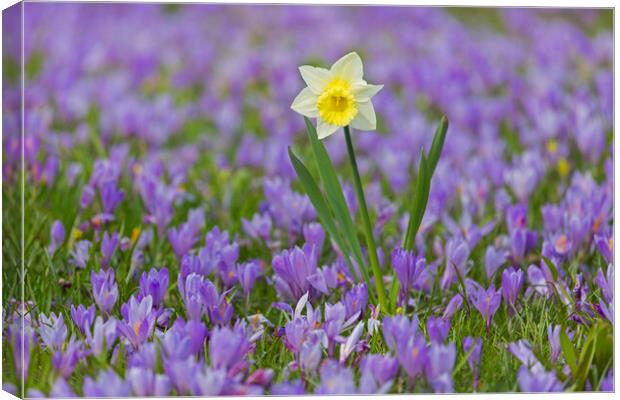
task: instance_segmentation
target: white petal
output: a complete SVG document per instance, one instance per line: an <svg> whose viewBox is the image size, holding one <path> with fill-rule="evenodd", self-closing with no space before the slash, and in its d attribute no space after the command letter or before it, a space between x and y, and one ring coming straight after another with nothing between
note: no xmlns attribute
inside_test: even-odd
<svg viewBox="0 0 620 400"><path fill-rule="evenodd" d="M337 131L339 127L336 125L332 125L325 122L321 119L319 118L317 121L317 134L319 139L323 139L331 135Z"/></svg>
<svg viewBox="0 0 620 400"><path fill-rule="evenodd" d="M325 87L330 81L332 76L329 70L322 68L315 67L306 65L299 67L299 70L303 79L312 92L313 92L317 95L320 95Z"/></svg>
<svg viewBox="0 0 620 400"><path fill-rule="evenodd" d="M365 131L371 131L376 129L376 117L373 105L370 101L359 103L357 105L358 109L358 113L357 115L350 124L352 128Z"/></svg>
<svg viewBox="0 0 620 400"><path fill-rule="evenodd" d="M369 100L383 88L383 85L362 84L360 85L355 85L352 89L353 94L357 102L365 102Z"/></svg>
<svg viewBox="0 0 620 400"><path fill-rule="evenodd" d="M360 83L363 77L363 66L361 58L357 53L351 52L341 58L333 64L330 70L333 75L349 81L351 84Z"/></svg>
<svg viewBox="0 0 620 400"><path fill-rule="evenodd" d="M318 96L313 93L309 88L304 88L298 95L294 100L291 106L291 109L302 115L303 115L309 118L314 118L318 117L318 110L316 105Z"/></svg>

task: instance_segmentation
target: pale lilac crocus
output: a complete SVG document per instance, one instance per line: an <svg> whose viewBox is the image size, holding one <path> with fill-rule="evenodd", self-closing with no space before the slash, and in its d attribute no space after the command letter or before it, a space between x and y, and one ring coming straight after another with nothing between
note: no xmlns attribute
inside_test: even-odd
<svg viewBox="0 0 620 400"><path fill-rule="evenodd" d="M395 358L378 354L368 354L362 358L360 366L361 375L359 391L363 394L386 394L390 389L398 371L398 363Z"/></svg>
<svg viewBox="0 0 620 400"><path fill-rule="evenodd" d="M494 315L497 311L501 303L501 290L496 290L493 284L491 285L485 290L477 284L475 285L471 285L468 289L470 300L474 306L480 313L484 321L487 332L489 329ZM467 280L471 282L473 281Z"/></svg>
<svg viewBox="0 0 620 400"><path fill-rule="evenodd" d="M68 332L67 328L64 322L64 318L62 314L56 315L53 311L48 318L43 312L39 316L39 334L44 346L52 350L52 351L60 349L63 345L66 339Z"/></svg>
<svg viewBox="0 0 620 400"><path fill-rule="evenodd" d="M171 386L169 378L165 375L159 374L155 374L152 369L138 367L134 367L127 370L126 375L126 381L130 384L132 392L134 396L145 397L153 396L158 397L168 396L170 393Z"/></svg>
<svg viewBox="0 0 620 400"><path fill-rule="evenodd" d="M423 258L418 258L414 253L401 248L395 248L392 252L391 259L393 268L400 284L399 299L399 303L402 307L406 307L410 291L414 286L420 275L423 271L426 265L426 260Z"/></svg>
<svg viewBox="0 0 620 400"><path fill-rule="evenodd" d="M432 343L433 342L442 343L447 339L449 333L450 327L450 322L448 319L438 318L432 316L428 318L426 326L428 335Z"/></svg>
<svg viewBox="0 0 620 400"><path fill-rule="evenodd" d="M435 343L430 346L428 354L428 361L425 367L425 373L428 380L436 393L450 393L454 392L452 378L452 372L456 358L456 347L454 343L450 343L446 345Z"/></svg>
<svg viewBox="0 0 620 400"><path fill-rule="evenodd" d="M482 347L482 338L475 338L467 336L463 341L463 349L466 354L468 354L467 361L470 368L474 376L474 390L476 390L479 383L480 363Z"/></svg>
<svg viewBox="0 0 620 400"><path fill-rule="evenodd" d="M48 250L50 254L54 254L59 247L63 244L66 235L65 228L61 221L57 220L52 224L50 236L50 245L48 246Z"/></svg>
<svg viewBox="0 0 620 400"><path fill-rule="evenodd" d="M95 305L92 305L87 308L81 304L76 308L72 303L71 308L71 316L73 321L83 335L90 331L92 323L95 319Z"/></svg>
<svg viewBox="0 0 620 400"><path fill-rule="evenodd" d="M127 339L134 349L138 349L151 335L155 324L156 314L152 308L152 297L149 295L138 301L135 296L132 296L129 301L121 306L121 313L123 320L118 321L116 328L118 335Z"/></svg>
<svg viewBox="0 0 620 400"><path fill-rule="evenodd" d="M168 269L164 267L159 270L152 268L148 273L144 271L140 277L138 299L140 300L149 295L152 297L154 307L158 308L163 305L163 301L169 285L169 273Z"/></svg>
<svg viewBox="0 0 620 400"><path fill-rule="evenodd" d="M101 243L101 253L102 255L101 264L103 268L107 268L109 265L111 259L115 252L119 242L119 234L116 232L110 235L108 232L105 232Z"/></svg>
<svg viewBox="0 0 620 400"><path fill-rule="evenodd" d="M502 273L502 293L509 315L512 316L516 311L516 302L524 282L524 277L523 273L520 269L508 268Z"/></svg>
<svg viewBox="0 0 620 400"><path fill-rule="evenodd" d="M73 265L77 268L81 269L85 269L90 257L90 252L91 242L87 240L82 240L75 243L74 248L71 253L71 261Z"/></svg>
<svg viewBox="0 0 620 400"><path fill-rule="evenodd" d="M519 387L522 392L559 392L563 390L563 385L557 378L557 377L554 371L547 372L541 364L537 363L533 367L529 368L523 365L519 371L518 378Z"/></svg>
<svg viewBox="0 0 620 400"><path fill-rule="evenodd" d="M89 397L126 397L130 396L131 392L129 383L119 376L117 374L112 368L107 370L101 371L95 380L88 376L84 378L83 385L84 396Z"/></svg>
<svg viewBox="0 0 620 400"><path fill-rule="evenodd" d="M118 299L118 287L115 281L115 277L114 270L110 269L102 270L97 274L93 270L90 277L93 295L96 303L101 312L105 314L109 314Z"/></svg>

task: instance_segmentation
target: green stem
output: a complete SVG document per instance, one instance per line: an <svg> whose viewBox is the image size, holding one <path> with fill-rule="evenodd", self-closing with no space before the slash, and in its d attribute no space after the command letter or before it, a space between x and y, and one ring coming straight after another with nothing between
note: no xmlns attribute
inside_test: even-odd
<svg viewBox="0 0 620 400"><path fill-rule="evenodd" d="M350 162L353 170L354 180L354 185L357 199L360 207L368 251L368 255L370 263L375 280L375 284L377 291L377 295L381 308L384 312L388 312L383 281L383 277L380 268L373 236L372 227L366 203L361 180L358 169L354 150L351 138L349 126L345 126L344 130L347 146Z"/></svg>

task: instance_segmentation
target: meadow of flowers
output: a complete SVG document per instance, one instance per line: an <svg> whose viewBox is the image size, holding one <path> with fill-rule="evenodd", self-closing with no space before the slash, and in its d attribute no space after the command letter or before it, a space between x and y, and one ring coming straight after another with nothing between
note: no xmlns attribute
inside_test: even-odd
<svg viewBox="0 0 620 400"><path fill-rule="evenodd" d="M4 11L3 76L2 389L27 397L273 394L346 394L363 393L613 391L613 51L611 11L597 10L289 6L25 3L23 43L18 7Z"/></svg>

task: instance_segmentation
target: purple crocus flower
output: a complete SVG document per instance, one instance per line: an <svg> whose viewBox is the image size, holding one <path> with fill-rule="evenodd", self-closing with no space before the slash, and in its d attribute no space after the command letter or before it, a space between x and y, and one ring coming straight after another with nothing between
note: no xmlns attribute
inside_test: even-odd
<svg viewBox="0 0 620 400"><path fill-rule="evenodd" d="M115 281L114 270L110 269L105 270L101 270L98 274L91 270L91 284L94 298L97 305L101 312L105 314L109 314L118 299L118 287Z"/></svg>
<svg viewBox="0 0 620 400"><path fill-rule="evenodd" d="M437 343L433 343L430 347L428 354L428 361L425 365L425 372L427 379L436 393L450 393L454 392L452 380L452 372L456 357L456 347L454 343L450 343L447 345Z"/></svg>
<svg viewBox="0 0 620 400"><path fill-rule="evenodd" d="M459 237L455 237L448 240L446 244L446 268L443 276L441 280L441 287L445 289L458 280L457 272L464 278L471 264L467 262L470 254L470 248L466 241Z"/></svg>
<svg viewBox="0 0 620 400"><path fill-rule="evenodd" d="M188 357L184 359L165 359L162 364L167 377L169 378L171 386L173 387L177 395L188 395L195 384L200 366L193 357Z"/></svg>
<svg viewBox="0 0 620 400"><path fill-rule="evenodd" d="M506 261L506 255L504 251L498 250L493 246L489 246L486 251L485 256L485 268L488 280L490 279L501 265Z"/></svg>
<svg viewBox="0 0 620 400"><path fill-rule="evenodd" d="M252 219L249 221L243 218L241 220L244 232L253 239L261 239L266 242L270 239L272 227L272 221L269 215L265 213L263 214L257 214L259 213L253 215Z"/></svg>
<svg viewBox="0 0 620 400"><path fill-rule="evenodd" d="M72 319L75 324L83 335L86 335L90 330L93 322L95 318L95 305L92 305L87 308L86 309L81 303L77 308L73 305L71 305L71 313Z"/></svg>
<svg viewBox="0 0 620 400"><path fill-rule="evenodd" d="M340 348L340 357L339 361L343 365L349 356L356 348L363 332L364 326L364 321L360 321L353 330L351 334L347 338L345 342Z"/></svg>
<svg viewBox="0 0 620 400"><path fill-rule="evenodd" d="M317 271L317 265L318 261L316 255L311 246L305 245L302 250L299 246L291 250L285 250L275 255L272 261L273 270L275 274L274 278L276 289L281 298L290 302L295 303L300 299L303 294L310 291L310 298L314 297L314 290L308 281L308 277Z"/></svg>
<svg viewBox="0 0 620 400"><path fill-rule="evenodd" d="M90 205L95 195L95 190L91 185L87 185L83 187L82 193L80 199L80 208L84 209Z"/></svg>
<svg viewBox="0 0 620 400"><path fill-rule="evenodd" d="M170 393L171 386L169 378L167 376L160 374L156 374L150 369L138 367L134 367L127 370L126 375L126 382L130 384L133 395L141 397L155 396L158 397L168 396Z"/></svg>
<svg viewBox="0 0 620 400"><path fill-rule="evenodd" d="M48 318L43 312L39 316L39 334L44 345L46 347L52 350L52 351L60 349L63 345L66 339L68 332L66 325L65 326L63 315L59 313L58 317L53 311Z"/></svg>
<svg viewBox="0 0 620 400"><path fill-rule="evenodd" d="M168 238L171 246L178 260L181 260L185 254L187 254L191 248L195 245L198 240L198 237L193 227L188 223L183 223L178 229L173 227L168 230Z"/></svg>
<svg viewBox="0 0 620 400"><path fill-rule="evenodd" d="M539 362L531 368L527 368L524 364L519 371L518 378L519 387L522 392L559 392L563 390L563 385L557 378L554 371L546 372L543 366Z"/></svg>
<svg viewBox="0 0 620 400"><path fill-rule="evenodd" d="M65 239L65 228L61 221L57 220L52 224L51 230L50 237L51 238L50 243L48 250L50 254L54 254L58 248L62 245Z"/></svg>
<svg viewBox="0 0 620 400"><path fill-rule="evenodd" d="M191 390L192 394L196 396L217 396L225 394L229 380L225 370L221 369L215 369L204 367L197 370L194 374Z"/></svg>
<svg viewBox="0 0 620 400"><path fill-rule="evenodd" d="M261 274L262 270L261 266L258 261L253 260L248 262L239 264L237 267L237 276L240 284L243 290L245 296L247 297L251 291L256 281Z"/></svg>
<svg viewBox="0 0 620 400"><path fill-rule="evenodd" d="M403 340L408 340L408 338L414 338L418 330L418 325L419 321L415 313L410 320L407 316L401 315L397 315L390 317L388 316L384 317L382 330L385 341L385 343L390 351L394 352L398 352L400 344Z"/></svg>
<svg viewBox="0 0 620 400"><path fill-rule="evenodd" d="M454 295L447 305L442 318L445 320L450 320L456 311L460 309L462 307L463 301L463 297L459 294Z"/></svg>
<svg viewBox="0 0 620 400"><path fill-rule="evenodd" d="M423 258L417 258L414 253L401 248L395 248L392 252L392 266L400 283L399 302L400 305L406 307L410 291L414 286L426 265L426 260Z"/></svg>
<svg viewBox="0 0 620 400"><path fill-rule="evenodd" d="M428 348L423 334L413 334L410 336L405 333L407 332L403 332L398 336L396 348L396 356L400 364L406 372L410 379L413 381L422 373L424 368L428 363Z"/></svg>
<svg viewBox="0 0 620 400"><path fill-rule="evenodd" d="M551 353L550 358L552 364L556 363L561 353L560 336L561 329L562 329L560 325L554 325L556 326L550 324L547 330L548 334L548 338L551 349Z"/></svg>
<svg viewBox="0 0 620 400"><path fill-rule="evenodd" d="M54 368L62 377L66 378L70 376L78 362L86 356L82 346L82 342L75 339L73 336L71 339L63 350L57 350L52 357L52 364Z"/></svg>
<svg viewBox="0 0 620 400"><path fill-rule="evenodd" d="M490 285L487 290L486 290L476 283L470 280L467 281L474 284L469 286L468 291L469 297L471 302L480 313L485 323L487 331L489 330L493 316L499 308L501 301L501 289L496 291L494 285Z"/></svg>
<svg viewBox="0 0 620 400"><path fill-rule="evenodd" d="M436 342L440 343L444 342L447 338L449 333L450 327L450 321L446 319L440 318L436 318L432 316L427 320L426 328L427 326L427 332L431 342Z"/></svg>
<svg viewBox="0 0 620 400"><path fill-rule="evenodd" d="M100 193L102 205L103 212L107 214L113 214L115 209L119 203L123 200L124 196L124 192L122 190L118 190L115 182L109 181L100 185Z"/></svg>
<svg viewBox="0 0 620 400"><path fill-rule="evenodd" d="M521 361L521 363L528 367L534 366L535 364L539 364L539 362L532 350L530 343L526 339L522 339L518 341L508 345L508 349L515 357Z"/></svg>
<svg viewBox="0 0 620 400"><path fill-rule="evenodd" d="M107 268L111 259L115 252L119 241L119 234L115 232L111 235L108 234L108 232L105 232L101 244L101 251L102 257L101 264L103 268Z"/></svg>
<svg viewBox="0 0 620 400"><path fill-rule="evenodd" d="M237 329L233 330L225 327L217 327L211 333L211 337L209 345L209 355L211 360L211 364L214 368L218 369L222 368L231 371L238 371L242 369L246 363L245 359L250 348L250 344L247 339L244 332Z"/></svg>
<svg viewBox="0 0 620 400"><path fill-rule="evenodd" d="M152 310L152 297L149 295L138 301L133 295L130 299L128 303L124 303L121 307L122 320L118 322L116 327L118 335L126 338L135 349L139 349L142 344L150 337L154 327L157 314Z"/></svg>
<svg viewBox="0 0 620 400"><path fill-rule="evenodd" d="M321 381L315 391L315 394L331 395L338 394L354 394L356 390L352 371L348 368L340 365L336 362L330 359L327 359L320 368L320 375Z"/></svg>
<svg viewBox="0 0 620 400"><path fill-rule="evenodd" d="M73 251L71 253L71 261L73 265L77 268L84 269L89 261L91 242L87 240L82 240L75 243Z"/></svg>
<svg viewBox="0 0 620 400"><path fill-rule="evenodd" d="M96 380L94 380L88 376L84 378L83 386L84 396L89 397L128 397L131 393L129 382L127 382L117 375L112 369L101 371Z"/></svg>
<svg viewBox="0 0 620 400"><path fill-rule="evenodd" d="M524 279L524 275L521 269L508 268L502 272L502 294L509 314L511 317L515 311L516 313L516 301L523 285Z"/></svg>
<svg viewBox="0 0 620 400"><path fill-rule="evenodd" d="M314 374L318 367L322 359L322 350L321 343L317 335L309 335L307 340L304 341L301 345L299 353L299 367L304 374L309 375Z"/></svg>
<svg viewBox="0 0 620 400"><path fill-rule="evenodd" d="M90 330L86 332L86 341L89 346L91 351L95 356L99 356L104 351L111 347L117 337L116 328L117 322L115 318L110 318L104 322L102 317L98 316L95 320L93 327L93 333L91 334Z"/></svg>
<svg viewBox="0 0 620 400"><path fill-rule="evenodd" d="M139 287L138 300L142 300L146 296L150 295L153 300L153 306L157 308L161 307L169 285L169 274L168 269L164 267L159 270L153 268L148 272L143 272L140 279Z"/></svg>
<svg viewBox="0 0 620 400"><path fill-rule="evenodd" d="M7 331L8 336L11 340L16 377L21 381L25 382L28 376L32 348L35 343L36 345L36 331L28 324L24 324L23 327L20 319L14 323L10 325Z"/></svg>
<svg viewBox="0 0 620 400"><path fill-rule="evenodd" d="M319 223L311 222L313 223L308 223L303 226L303 233L305 241L310 245L314 247L314 250L317 254L317 258L320 256L325 238L325 233L322 227Z"/></svg>
<svg viewBox="0 0 620 400"><path fill-rule="evenodd" d="M362 360L360 366L361 375L359 391L363 394L383 394L388 392L398 371L398 361L393 357L376 354L368 354Z"/></svg>
<svg viewBox="0 0 620 400"><path fill-rule="evenodd" d="M360 283L360 284L353 286L350 290L345 293L343 297L343 301L345 305L346 311L346 317L349 318L353 317L355 314L359 313L360 317L364 314L368 301L368 290L365 283Z"/></svg>
<svg viewBox="0 0 620 400"><path fill-rule="evenodd" d="M463 349L466 354L469 353L467 360L470 368L474 375L474 389L478 388L480 368L480 364L482 345L482 341L479 337L475 339L469 336L464 338L463 343Z"/></svg>
<svg viewBox="0 0 620 400"><path fill-rule="evenodd" d="M77 397L73 390L66 381L63 377L59 377L55 382L51 389L49 393L49 398L72 398Z"/></svg>
<svg viewBox="0 0 620 400"><path fill-rule="evenodd" d="M605 261L609 264L613 264L613 238L601 235L594 235L594 241L600 253Z"/></svg>
<svg viewBox="0 0 620 400"><path fill-rule="evenodd" d="M291 396L302 395L306 394L303 382L299 379L289 382L283 382L273 385L271 391L272 395L277 396Z"/></svg>

